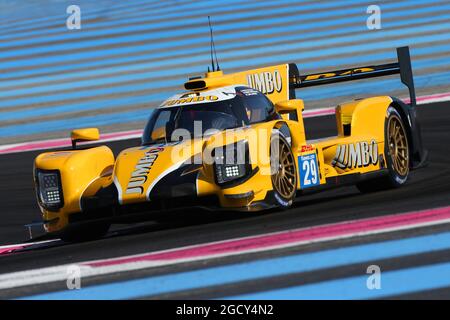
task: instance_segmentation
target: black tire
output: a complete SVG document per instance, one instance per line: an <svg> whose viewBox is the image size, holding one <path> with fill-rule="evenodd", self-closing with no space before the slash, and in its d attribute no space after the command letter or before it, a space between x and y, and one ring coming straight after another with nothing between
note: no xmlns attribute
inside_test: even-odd
<svg viewBox="0 0 450 320"><path fill-rule="evenodd" d="M295 159L291 149L290 145L284 136L278 132L275 132L271 138L270 158L271 164L271 176L274 200L278 207L285 209L290 207L295 199L297 188L297 171ZM280 160L285 160L282 164ZM278 153L276 152L276 148L278 148Z"/></svg>
<svg viewBox="0 0 450 320"><path fill-rule="evenodd" d="M356 186L361 192L366 193L384 190L388 189L397 188L405 184L408 179L409 175L410 160L409 153L409 144L407 132L400 115L396 109L390 106L387 111L388 116L386 117L385 126L385 148L384 152L385 156L385 161L388 172L388 174L378 178L360 182ZM396 129L394 131L396 132L393 137L393 125Z"/></svg>
<svg viewBox="0 0 450 320"><path fill-rule="evenodd" d="M66 242L80 242L93 240L98 239L104 236L108 231L110 227L110 222L93 222L91 223L85 223L73 225L69 225L60 235L61 239Z"/></svg>

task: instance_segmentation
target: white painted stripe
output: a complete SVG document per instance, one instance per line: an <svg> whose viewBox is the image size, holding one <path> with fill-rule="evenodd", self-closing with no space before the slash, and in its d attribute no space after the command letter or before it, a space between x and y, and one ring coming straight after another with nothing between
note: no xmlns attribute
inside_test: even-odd
<svg viewBox="0 0 450 320"><path fill-rule="evenodd" d="M53 240L49 240L34 242L22 243L18 244L14 244L4 245L0 246L0 249L4 249L18 247L27 247L40 244L48 243L58 241L60 240L51 239Z"/></svg>
<svg viewBox="0 0 450 320"><path fill-rule="evenodd" d="M66 281L68 268L75 265L80 268L82 279L94 276L104 275L122 272L126 272L183 263L188 262L227 257L252 253L275 250L321 242L344 239L410 229L441 224L450 223L450 219L444 219L442 220L424 222L395 227L391 227L380 229L361 232L351 233L343 235L326 237L318 239L299 241L267 247L244 250L236 252L232 252L217 254L213 254L206 256L194 257L166 260L144 261L134 262L115 265L96 267L92 267L87 265L89 263L112 260L108 259L77 263L17 272L0 275L0 289L6 289L62 281ZM200 245L192 246L161 251L156 253L160 253L206 245L205 243ZM250 238L248 237L234 239L221 241L222 242ZM276 234L281 232L279 232L270 234Z"/></svg>

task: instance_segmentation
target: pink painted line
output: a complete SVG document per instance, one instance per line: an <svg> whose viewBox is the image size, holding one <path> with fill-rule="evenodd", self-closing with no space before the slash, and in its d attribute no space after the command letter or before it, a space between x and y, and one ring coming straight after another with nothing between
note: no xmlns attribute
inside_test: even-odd
<svg viewBox="0 0 450 320"><path fill-rule="evenodd" d="M63 139L58 139L39 141L16 144L8 146L0 146L0 154L15 153L29 151L38 150L67 147L71 146L71 140L68 138L61 138ZM132 130L134 131L117 132L113 133L101 134L100 140L93 142L88 142L83 144L88 144L118 140L130 138L134 138L138 137L142 134L142 130Z"/></svg>
<svg viewBox="0 0 450 320"><path fill-rule="evenodd" d="M450 99L450 92L446 93L435 94L426 96L421 96L416 98L418 104L419 103L425 103L435 101L444 101L448 99ZM409 103L411 99L407 98L402 100L406 103Z"/></svg>
<svg viewBox="0 0 450 320"><path fill-rule="evenodd" d="M23 249L27 246L21 245L13 245L13 246L2 248L0 248L0 255L12 253L15 251L22 249Z"/></svg>
<svg viewBox="0 0 450 320"><path fill-rule="evenodd" d="M331 108L326 108L315 110L308 110L303 112L303 118L307 118L314 117L322 116L335 114L335 108L329 107Z"/></svg>
<svg viewBox="0 0 450 320"><path fill-rule="evenodd" d="M0 246L0 255L13 253L24 249L37 248L41 248L53 245L57 242L59 242L59 240L55 239L53 240L49 240L33 242L18 244L14 244L4 245Z"/></svg>
<svg viewBox="0 0 450 320"><path fill-rule="evenodd" d="M223 241L170 250L139 255L84 263L83 265L87 265L93 267L100 267L139 262L185 260L237 254L247 252L261 251L265 249L271 249L289 246L298 244L315 242L372 233L393 230L400 230L409 227L431 224L440 221L450 221L450 207L446 207L433 209L400 214L396 214L380 217L356 220L307 228L285 231L276 233Z"/></svg>
<svg viewBox="0 0 450 320"><path fill-rule="evenodd" d="M58 139L37 141L14 144L0 146L0 154L16 153L21 152L67 147L71 145L70 139L66 138ZM129 139L138 137L142 134L142 130L134 130L130 131L102 134L100 141L86 143L86 144ZM450 100L450 92L444 93L417 97L417 103L425 103ZM308 118L322 116L331 115L335 113L335 109L331 107L329 108L311 110L306 110L303 114L304 118ZM409 104L409 98L402 100Z"/></svg>

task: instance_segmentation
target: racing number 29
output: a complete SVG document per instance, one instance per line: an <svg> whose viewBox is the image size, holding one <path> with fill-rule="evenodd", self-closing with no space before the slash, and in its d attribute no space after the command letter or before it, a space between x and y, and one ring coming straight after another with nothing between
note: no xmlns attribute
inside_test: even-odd
<svg viewBox="0 0 450 320"><path fill-rule="evenodd" d="M305 188L314 186L319 184L318 172L317 159L316 154L308 154L310 155L300 156L299 160L301 183L301 188Z"/></svg>

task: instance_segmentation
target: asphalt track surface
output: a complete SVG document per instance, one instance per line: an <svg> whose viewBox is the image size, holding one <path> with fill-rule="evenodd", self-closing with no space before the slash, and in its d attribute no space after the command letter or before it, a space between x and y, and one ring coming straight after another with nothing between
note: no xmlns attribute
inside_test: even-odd
<svg viewBox="0 0 450 320"><path fill-rule="evenodd" d="M246 236L319 225L336 222L446 206L450 205L450 151L448 144L450 137L450 102L419 105L418 111L425 146L429 151L429 161L427 167L412 172L407 185L399 189L363 195L354 187L344 187L297 199L290 210L261 213L249 213L205 212L199 211L171 213L155 221L130 225L116 225L105 239L76 244L62 244L42 249L0 256L0 274L90 260L130 255ZM0 190L1 202L0 245L26 241L26 233L23 225L40 218L32 187L31 174L33 159L40 151L4 155L0 157ZM138 278L144 276L197 269L207 266L224 265L246 260L279 256L300 252L313 252L350 245L370 243L438 233L450 231L450 223L420 228L313 244L300 247L241 256L236 256L200 262L192 262L179 265L97 277L87 280L86 285ZM341 277L365 271L367 265L356 264L345 267L307 273L301 277L297 274L271 278L266 281L248 281L213 289L205 288L155 296L150 298L214 298L226 296L238 296L250 291L256 291ZM386 271L450 261L450 249L378 261ZM327 116L305 119L308 139L335 135L335 117ZM48 284L37 287L0 291L0 297L8 298L62 289L61 284ZM401 295L393 298L450 298L450 287ZM139 144L138 139L108 143L116 153L123 148Z"/></svg>

